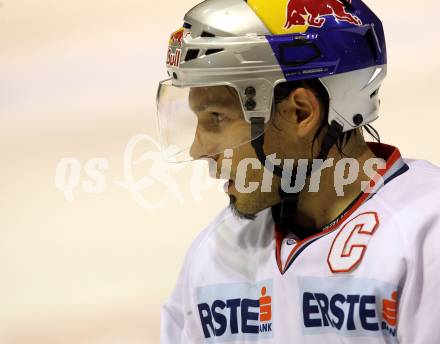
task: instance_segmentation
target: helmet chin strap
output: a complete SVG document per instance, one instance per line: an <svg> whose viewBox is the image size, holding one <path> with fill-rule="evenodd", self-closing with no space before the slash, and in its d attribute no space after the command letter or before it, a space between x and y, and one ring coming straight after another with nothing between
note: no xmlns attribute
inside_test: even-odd
<svg viewBox="0 0 440 344"><path fill-rule="evenodd" d="M278 226L286 233L294 224L294 219L298 206L300 192L292 193L286 193L280 186L279 190L279 194L281 201L278 205L272 208L272 212L277 212L274 217ZM266 164L271 161L267 157L264 151L264 118L251 118L251 144L254 149L258 159L262 165L266 167ZM317 159L323 160L327 159L330 150L336 143L343 131L343 127L336 121L332 121L326 134ZM283 168L276 165L273 168L273 173L282 179L283 177ZM296 167L292 172L290 185L295 182L297 171ZM307 167L306 178L310 177L312 172L312 167L311 165Z"/></svg>

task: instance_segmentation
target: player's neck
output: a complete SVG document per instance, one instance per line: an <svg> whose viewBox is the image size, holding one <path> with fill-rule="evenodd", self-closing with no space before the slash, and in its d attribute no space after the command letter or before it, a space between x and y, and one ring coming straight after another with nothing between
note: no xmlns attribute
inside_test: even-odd
<svg viewBox="0 0 440 344"><path fill-rule="evenodd" d="M308 192L308 184L300 195L300 199L296 218L296 222L303 226L315 228L321 228L334 220L359 196L362 191L362 182L370 179L364 172L363 166L367 160L376 157L370 149L359 132L358 134L350 139L344 147L343 151L345 155L342 155L336 147L331 148L328 158L334 159L332 168L323 169L319 187L319 192ZM359 165L359 172L356 180L352 183L341 188L335 187L335 167L340 160L348 158L346 157L355 159ZM340 196L337 194L343 190L344 195ZM347 174L347 167L344 173Z"/></svg>

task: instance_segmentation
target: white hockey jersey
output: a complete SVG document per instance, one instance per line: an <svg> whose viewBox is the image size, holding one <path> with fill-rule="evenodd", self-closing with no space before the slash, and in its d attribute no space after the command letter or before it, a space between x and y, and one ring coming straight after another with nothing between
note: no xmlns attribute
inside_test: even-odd
<svg viewBox="0 0 440 344"><path fill-rule="evenodd" d="M302 344L341 343L371 344L377 343L426 344L440 343L440 264L440 168L425 161L403 159L395 147L379 144L369 144L374 153L387 161L386 169L380 170L370 187L349 209L339 221L319 234L300 241L283 238L273 222L270 208L260 212L255 220L239 220L227 208L196 239L188 252L175 289L162 308L161 331L161 344L200 343L298 343Z"/></svg>

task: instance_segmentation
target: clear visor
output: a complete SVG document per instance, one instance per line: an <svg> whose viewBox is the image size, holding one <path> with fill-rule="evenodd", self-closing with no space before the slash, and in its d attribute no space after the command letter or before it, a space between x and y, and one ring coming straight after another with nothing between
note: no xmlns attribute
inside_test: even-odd
<svg viewBox="0 0 440 344"><path fill-rule="evenodd" d="M206 157L214 157L223 153L228 149L233 149L251 141L251 125L246 120L243 113L241 101L235 88L226 85L199 87L179 87L172 85L171 79L160 83L157 96L157 113L162 146L165 157L168 161L179 162L189 161Z"/></svg>

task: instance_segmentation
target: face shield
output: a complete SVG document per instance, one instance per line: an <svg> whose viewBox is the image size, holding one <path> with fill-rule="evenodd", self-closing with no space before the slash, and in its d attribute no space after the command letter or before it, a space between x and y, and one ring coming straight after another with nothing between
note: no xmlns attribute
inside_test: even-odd
<svg viewBox="0 0 440 344"><path fill-rule="evenodd" d="M183 162L208 157L214 157L229 149L233 149L251 142L251 122L249 114L265 118L266 128L272 106L272 97L258 97L258 92L262 92L261 87L267 87L266 83L253 83L252 87L238 88L228 85L199 86L195 87L173 85L172 80L164 80L159 85L157 96L157 112L162 148L166 161ZM263 112L257 112L261 108L265 108Z"/></svg>

